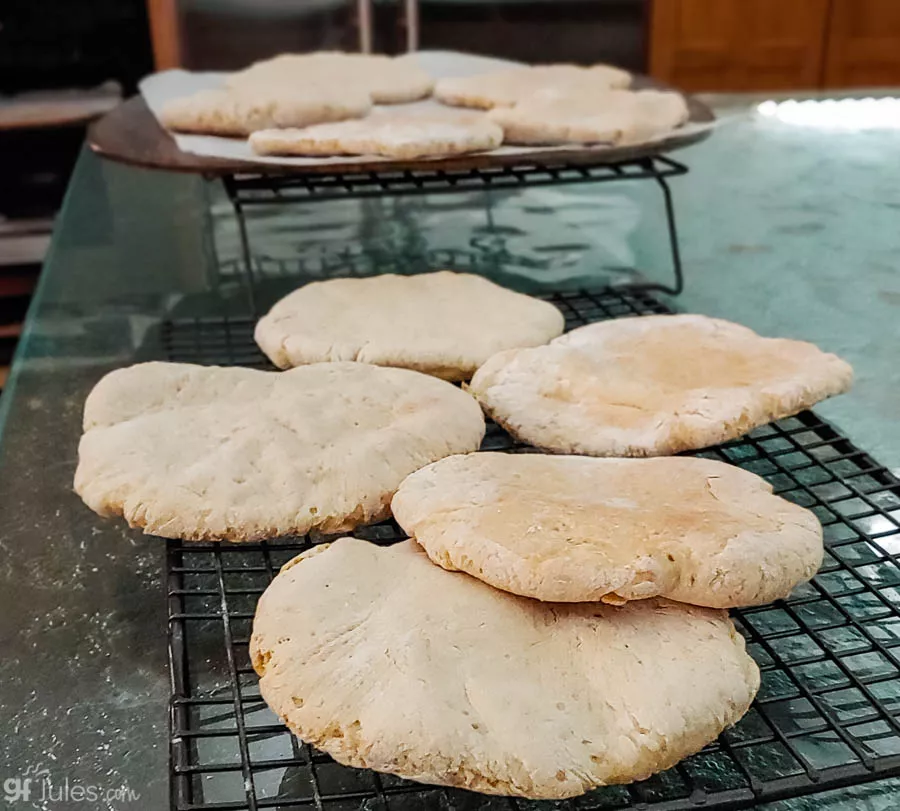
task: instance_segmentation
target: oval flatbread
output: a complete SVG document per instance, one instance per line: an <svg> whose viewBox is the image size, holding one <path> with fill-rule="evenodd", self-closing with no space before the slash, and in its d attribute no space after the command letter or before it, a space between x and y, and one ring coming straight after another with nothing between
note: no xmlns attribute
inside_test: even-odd
<svg viewBox="0 0 900 811"><path fill-rule="evenodd" d="M434 86L434 97L444 104L482 109L511 106L537 97L548 99L561 95L581 94L588 95L630 86L632 78L628 72L608 65L597 65L586 67L568 64L526 66L470 76L440 79Z"/></svg>
<svg viewBox="0 0 900 811"><path fill-rule="evenodd" d="M603 321L574 330L541 348L504 351L491 358L473 377L469 388L490 415L519 440L553 451L598 456L655 456L701 448L741 436L756 427L799 412L826 398L850 389L853 369L837 356L823 352L812 344L795 340L763 338L744 326L699 315L658 315Z"/></svg>
<svg viewBox="0 0 900 811"><path fill-rule="evenodd" d="M384 55L336 52L316 52L305 54L284 54L258 62L228 77L225 84L232 89L256 89L285 84L293 86L321 86L339 92L366 92L375 103L386 104L416 101L429 95L435 82L410 56L393 57Z"/></svg>
<svg viewBox="0 0 900 811"><path fill-rule="evenodd" d="M541 345L562 332L565 319L554 305L503 288L480 276L442 271L409 276L388 274L365 278L336 279L307 284L282 299L259 321L254 335L258 344L275 365L281 368L328 360L340 360L409 368L450 380L465 380L492 355L504 348Z"/></svg>
<svg viewBox="0 0 900 811"><path fill-rule="evenodd" d="M684 98L679 93L648 90L635 92L621 90L606 92L557 96L547 98L535 97L510 107L499 107L488 112L489 119L502 127L504 143L524 145L554 145L567 143L625 145L647 142L669 134L688 120L689 112Z"/></svg>
<svg viewBox="0 0 900 811"><path fill-rule="evenodd" d="M74 487L86 504L101 515L120 515L147 533L182 539L246 541L311 531L338 532L388 517L391 496L407 474L448 454L477 450L485 430L478 404L462 390L439 380L409 371L348 363L318 364L282 373L170 363L145 363L115 371L104 377L87 398Z"/></svg>
<svg viewBox="0 0 900 811"><path fill-rule="evenodd" d="M597 604L548 604L500 592L473 578L436 567L412 541L384 548L346 537L323 549L318 547L288 563L259 600L249 648L263 698L295 734L345 764L387 772L422 782L456 786L483 792L537 798L566 798L597 786L643 779L700 749L745 713L759 685L759 671L724 612L647 599L619 608Z"/></svg>
<svg viewBox="0 0 900 811"><path fill-rule="evenodd" d="M251 148L260 155L301 155L324 156L347 155L375 155L402 160L442 157L493 149L502 144L503 130L482 114L459 111L443 111L436 113L396 113L392 111L370 116L362 120L319 125L302 129L274 129L255 132L249 139Z"/></svg>
<svg viewBox="0 0 900 811"><path fill-rule="evenodd" d="M245 137L256 131L270 128L301 127L365 116L371 108L370 96L365 92L349 90L340 92L312 87L272 87L254 91L237 91L221 89L204 90L190 96L174 99L163 108L161 119L163 124L172 131L224 136Z"/></svg>
<svg viewBox="0 0 900 811"><path fill-rule="evenodd" d="M479 453L445 458L414 473L404 481L391 503L395 519L443 568L465 572L503 590L546 601L619 603L660 596L696 605L721 608L756 605L786 597L797 584L811 578L822 562L822 529L814 513L772 494L772 486L756 475L721 462L697 458L605 459L524 454Z"/></svg>

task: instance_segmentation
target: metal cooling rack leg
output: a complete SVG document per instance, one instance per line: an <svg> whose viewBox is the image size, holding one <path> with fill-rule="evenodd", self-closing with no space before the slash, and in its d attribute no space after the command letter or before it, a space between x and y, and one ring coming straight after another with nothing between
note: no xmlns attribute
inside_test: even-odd
<svg viewBox="0 0 900 811"><path fill-rule="evenodd" d="M204 249L213 260L208 267L206 278L207 282L219 293L222 279L221 257L216 249L215 236L215 226L213 216L213 196L211 192L211 181L215 179L211 176L204 176L205 181L202 185L201 189L204 205L203 215L204 221L204 232L202 236L204 243Z"/></svg>
<svg viewBox="0 0 900 811"><path fill-rule="evenodd" d="M190 756L187 750L192 745L190 740L181 737L182 731L189 728L190 710L177 700L187 698L190 689L187 677L187 661L188 657L183 620L168 619L168 647L170 682L170 702L168 715L170 776L170 808L179 809L194 803L191 779L187 772ZM174 541L168 541L166 550L168 601L169 616L184 613L184 601L181 595L184 589L183 579L180 571L183 565L180 548Z"/></svg>
<svg viewBox="0 0 900 811"><path fill-rule="evenodd" d="M235 188L235 181L234 176L226 176L222 180L237 217L241 248L241 265L245 279L248 299L251 315L255 318L260 315L257 308L254 277L245 214Z"/></svg>
<svg viewBox="0 0 900 811"><path fill-rule="evenodd" d="M684 290L684 282L678 235L675 218L674 207L671 190L664 175L656 174L655 179L662 191L664 199L667 223L667 228L671 251L675 282L672 287L657 283L643 285L644 289L655 290L674 296L678 295Z"/></svg>

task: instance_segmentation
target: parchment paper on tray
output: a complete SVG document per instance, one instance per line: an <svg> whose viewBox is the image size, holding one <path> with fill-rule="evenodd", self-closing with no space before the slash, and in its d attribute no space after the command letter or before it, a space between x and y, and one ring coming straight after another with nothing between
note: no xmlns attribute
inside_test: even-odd
<svg viewBox="0 0 900 811"><path fill-rule="evenodd" d="M255 154L245 139L171 133L181 151L202 156L267 164L294 166L309 166L356 163L391 162L390 159L371 156L299 157L268 157ZM168 101L205 89L214 89L223 85L227 74L219 72L194 73L182 70L171 70L149 76L140 82L140 90L153 115L160 121L162 108ZM522 67L524 63L448 51L420 51L410 56L436 79L467 76L515 67ZM571 150L573 145L563 146L539 147L502 146L489 153L499 155L532 154L537 151ZM447 109L435 101L429 99L409 104L393 105L379 105L374 109L410 110ZM689 135L706 131L715 127L718 121L700 123L690 122L674 132L678 135ZM662 143L674 134L670 133L646 144ZM611 147L602 145L595 145L584 149L602 151Z"/></svg>

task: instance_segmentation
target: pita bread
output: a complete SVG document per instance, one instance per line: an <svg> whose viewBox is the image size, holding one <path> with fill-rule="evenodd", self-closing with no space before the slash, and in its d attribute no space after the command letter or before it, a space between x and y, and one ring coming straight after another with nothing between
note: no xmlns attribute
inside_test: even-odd
<svg viewBox="0 0 900 811"><path fill-rule="evenodd" d="M284 373L170 363L146 363L111 372L96 385L86 401L75 488L88 506L102 515L119 515L146 532L171 538L246 541L311 531L338 532L388 517L390 497L407 474L447 454L477 450L485 431L478 404L464 392L444 382L409 371L346 363L318 364Z"/></svg>
<svg viewBox="0 0 900 811"><path fill-rule="evenodd" d="M461 570L497 588L539 600L568 602L601 601L615 604L659 596L701 606L723 608L763 604L787 596L797 584L813 577L823 557L822 529L813 513L772 494L772 486L756 475L721 462L697 458L605 459L524 454L481 453L445 458L410 475L391 501L395 520L425 548L432 561L449 570Z"/></svg>
<svg viewBox="0 0 900 811"><path fill-rule="evenodd" d="M201 91L193 95L172 100L162 110L162 123L169 129L175 131L237 137L245 137L257 130L286 127L299 127L360 117L371 110L371 99L366 92L349 90L340 92L312 87L302 88L283 88L273 87L257 92L246 92L218 89Z"/></svg>
<svg viewBox="0 0 900 811"><path fill-rule="evenodd" d="M434 95L437 100L449 105L487 109L512 106L536 97L551 99L561 95L581 94L587 96L629 86L632 78L628 72L608 65L597 65L586 67L566 64L533 66L509 69L471 76L440 79L434 87Z"/></svg>
<svg viewBox="0 0 900 811"><path fill-rule="evenodd" d="M489 414L519 440L551 451L598 456L656 456L701 448L739 437L756 427L806 409L823 399L850 389L853 369L836 355L824 353L808 342L763 338L744 326L699 315L657 315L612 320L587 325L556 339L547 347L499 352L474 374L469 388Z"/></svg>
<svg viewBox="0 0 900 811"><path fill-rule="evenodd" d="M403 114L391 113L377 114L362 120L320 125L301 129L275 129L256 132L250 138L250 145L256 153L266 155L377 155L397 159L435 158L493 149L502 144L503 130L482 115L447 111L435 114Z"/></svg>
<svg viewBox="0 0 900 811"><path fill-rule="evenodd" d="M276 85L305 86L316 85L338 92L366 92L375 103L384 104L412 102L430 95L434 80L408 56L392 57L383 55L335 52L317 52L305 54L284 54L255 63L246 69L231 75L225 82L232 89L256 89Z"/></svg>
<svg viewBox="0 0 900 811"><path fill-rule="evenodd" d="M551 799L575 796L596 786L641 780L698 750L744 714L759 686L759 671L724 612L647 599L621 608L594 604L549 604L505 594L465 575L438 569L412 541L384 548L345 537L324 549L317 547L288 563L262 596L257 607L250 650L263 698L296 735L347 765L387 772L421 782L455 786L487 793Z"/></svg>
<svg viewBox="0 0 900 811"><path fill-rule="evenodd" d="M688 120L689 112L684 98L679 93L648 90L636 92L622 90L597 93L533 98L519 103L512 107L499 107L489 112L488 117L503 128L505 143L525 145L550 145L570 143L626 145L645 142L667 135Z"/></svg>
<svg viewBox="0 0 900 811"><path fill-rule="evenodd" d="M275 365L281 368L328 360L341 360L410 368L452 381L467 379L487 358L504 348L540 345L563 332L564 316L551 304L507 290L477 275L441 271L409 276L389 274L366 278L335 279L307 284L282 299L257 324L255 337L258 344Z"/></svg>

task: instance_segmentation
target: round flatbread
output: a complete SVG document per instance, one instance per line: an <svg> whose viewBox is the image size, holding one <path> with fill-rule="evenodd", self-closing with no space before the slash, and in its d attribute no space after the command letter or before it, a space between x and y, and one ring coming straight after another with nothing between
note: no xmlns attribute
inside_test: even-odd
<svg viewBox="0 0 900 811"><path fill-rule="evenodd" d="M96 385L86 401L75 488L86 504L101 515L119 515L146 532L171 538L246 541L316 530L334 533L388 517L391 496L407 474L446 455L477 450L485 430L479 406L468 394L442 381L414 372L348 363L318 364L282 373L170 363L146 363L111 372Z"/></svg>
<svg viewBox="0 0 900 811"><path fill-rule="evenodd" d="M504 289L480 276L442 271L410 276L388 274L365 278L336 279L307 284L278 302L257 324L254 338L274 364L281 368L328 360L341 360L414 369L452 381L465 380L488 358L503 348L537 346L561 334L565 319L554 305Z"/></svg>
<svg viewBox="0 0 900 811"><path fill-rule="evenodd" d="M255 132L250 138L250 145L256 153L266 155L300 155L323 156L348 155L374 155L403 160L443 157L497 148L503 140L503 130L482 114L447 111L428 114L391 112L373 115L362 120L320 125L301 129L274 129Z"/></svg>
<svg viewBox="0 0 900 811"><path fill-rule="evenodd" d="M679 93L648 90L636 91L620 90L596 93L533 98L509 107L499 107L490 111L488 118L503 128L504 143L524 145L554 145L567 143L625 145L647 142L666 136L688 120L689 112L684 98Z"/></svg>
<svg viewBox="0 0 900 811"><path fill-rule="evenodd" d="M531 798L566 798L598 786L643 779L701 748L744 714L759 686L759 671L724 612L649 599L618 608L599 604L548 604L500 592L473 578L436 567L412 541L384 548L346 537L324 549L316 548L288 563L259 600L249 649L264 700L295 734L345 764L387 772L418 781Z"/></svg>
<svg viewBox="0 0 900 811"><path fill-rule="evenodd" d="M391 502L396 521L425 548L432 561L449 570L461 570L497 588L541 600L572 602L601 601L615 604L659 596L701 606L723 608L763 604L787 596L797 584L813 577L823 557L822 529L814 513L772 494L772 486L756 475L721 462L697 458L605 459L524 454L479 453L445 458L414 473L404 481Z"/></svg>
<svg viewBox="0 0 900 811"><path fill-rule="evenodd" d="M338 93L333 90L311 87L270 87L265 89L241 91L220 89L204 90L189 96L172 100L163 109L161 119L164 126L173 131L224 136L245 137L256 131L270 128L299 127L360 117L366 115L372 107L368 93L350 89Z"/></svg>
<svg viewBox="0 0 900 811"><path fill-rule="evenodd" d="M738 324L697 315L659 315L610 320L581 327L553 341L550 346L497 353L474 375L469 389L493 418L520 440L551 451L599 456L655 456L701 448L741 436L756 427L803 410L825 398L848 390L852 383L852 369L846 362L803 341L764 338Z"/></svg>
<svg viewBox="0 0 900 811"><path fill-rule="evenodd" d="M434 87L434 95L437 100L447 105L487 109L512 106L534 98L551 99L561 95L581 94L588 96L614 89L627 88L631 83L632 77L628 72L608 65L596 65L588 67L565 64L520 67L471 76L440 79Z"/></svg>
<svg viewBox="0 0 900 811"><path fill-rule="evenodd" d="M254 64L244 70L231 75L225 82L229 88L252 89L284 84L305 86L316 85L338 92L366 92L375 103L384 104L410 102L429 96L435 82L410 56L391 57L383 55L335 52L317 52L306 54L283 54Z"/></svg>

